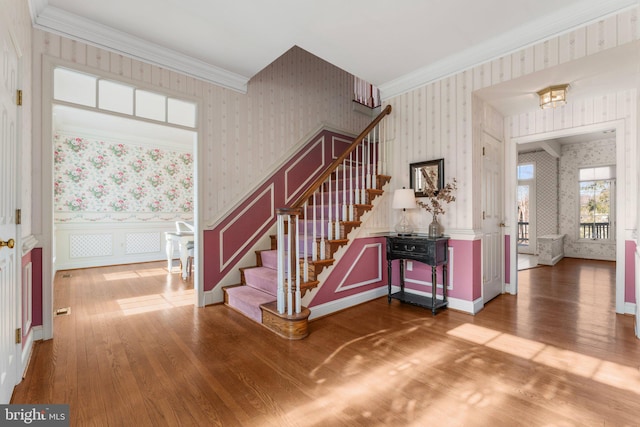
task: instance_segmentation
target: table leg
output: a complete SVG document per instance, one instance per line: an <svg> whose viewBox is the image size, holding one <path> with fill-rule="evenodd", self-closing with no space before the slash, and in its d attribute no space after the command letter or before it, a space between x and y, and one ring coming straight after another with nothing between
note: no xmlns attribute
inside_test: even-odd
<svg viewBox="0 0 640 427"><path fill-rule="evenodd" d="M393 261L389 260L387 261L388 265L387 271L388 273L388 303L392 302L391 301L392 287L392 262Z"/></svg>
<svg viewBox="0 0 640 427"><path fill-rule="evenodd" d="M436 311L437 297L437 273L436 266L432 266L432 314L435 315L437 310Z"/></svg>
<svg viewBox="0 0 640 427"><path fill-rule="evenodd" d="M182 271L182 279L186 279L188 275L187 263L188 255L188 250L185 243L180 242L180 256Z"/></svg>
<svg viewBox="0 0 640 427"><path fill-rule="evenodd" d="M167 258L167 263L168 261L167 268L170 273L172 269L173 244L173 240L170 238L166 238L166 243L165 247Z"/></svg>

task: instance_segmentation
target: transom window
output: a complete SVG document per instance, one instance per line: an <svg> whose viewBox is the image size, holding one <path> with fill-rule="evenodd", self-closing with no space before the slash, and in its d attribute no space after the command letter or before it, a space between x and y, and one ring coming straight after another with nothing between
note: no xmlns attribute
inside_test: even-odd
<svg viewBox="0 0 640 427"><path fill-rule="evenodd" d="M519 164L517 167L517 179L520 180L531 180L535 178L535 168L533 163L527 163L525 164Z"/></svg>
<svg viewBox="0 0 640 427"><path fill-rule="evenodd" d="M196 104L191 102L140 89L118 82L60 67L54 69L54 99L61 101L142 118L150 120L192 128L196 128Z"/></svg>
<svg viewBox="0 0 640 427"><path fill-rule="evenodd" d="M598 167L583 168L579 169L579 238L593 240L612 240L615 238L614 223L615 166L602 166Z"/></svg>

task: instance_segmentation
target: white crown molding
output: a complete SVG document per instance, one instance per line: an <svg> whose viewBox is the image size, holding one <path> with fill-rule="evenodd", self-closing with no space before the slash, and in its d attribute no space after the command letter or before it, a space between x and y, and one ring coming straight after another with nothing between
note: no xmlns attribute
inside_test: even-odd
<svg viewBox="0 0 640 427"><path fill-rule="evenodd" d="M30 0L32 19L34 28L54 33L152 64L191 76L204 81L246 94L249 78L223 69L194 58L146 41L52 6L48 6L46 0Z"/></svg>
<svg viewBox="0 0 640 427"><path fill-rule="evenodd" d="M542 19L530 22L506 33L429 65L379 86L383 100L387 100L425 85L458 73L478 65L517 51L546 39L565 33L588 23L639 5L639 0L590 0L588 5L581 1L570 7L566 7L555 13Z"/></svg>

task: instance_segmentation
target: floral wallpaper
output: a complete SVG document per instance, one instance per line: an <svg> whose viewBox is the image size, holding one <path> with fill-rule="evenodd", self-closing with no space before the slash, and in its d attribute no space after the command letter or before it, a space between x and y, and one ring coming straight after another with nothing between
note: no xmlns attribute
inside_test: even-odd
<svg viewBox="0 0 640 427"><path fill-rule="evenodd" d="M579 225L579 205L578 172L581 167L616 165L616 144L615 139L604 139L574 144L565 144L562 148L562 155L560 159L560 185L559 198L560 202L559 223L559 232L566 235L564 241L564 248L565 256L578 258L616 260L615 234L613 234L614 240L609 242L599 241L582 241L578 239Z"/></svg>
<svg viewBox="0 0 640 427"><path fill-rule="evenodd" d="M56 213L75 212L108 213L160 213L193 214L193 156L189 153L140 146L60 134L55 134L54 139L54 208Z"/></svg>

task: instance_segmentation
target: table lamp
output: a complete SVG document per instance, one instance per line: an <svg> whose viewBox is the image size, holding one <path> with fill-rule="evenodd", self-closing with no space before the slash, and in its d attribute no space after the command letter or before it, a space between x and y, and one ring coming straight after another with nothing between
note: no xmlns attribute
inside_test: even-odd
<svg viewBox="0 0 640 427"><path fill-rule="evenodd" d="M402 209L402 217L399 223L395 227L396 232L400 235L410 235L413 231L413 227L406 215L406 209L412 209L416 208L416 203L414 191L413 189L407 189L404 188L395 190L392 205L392 209Z"/></svg>

